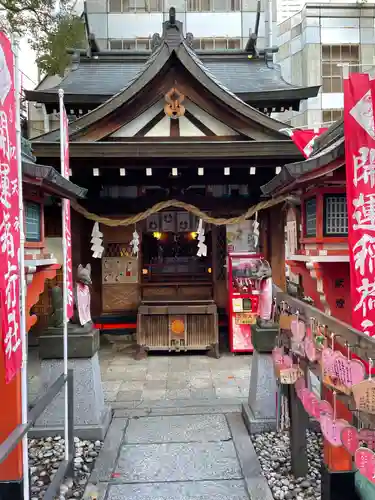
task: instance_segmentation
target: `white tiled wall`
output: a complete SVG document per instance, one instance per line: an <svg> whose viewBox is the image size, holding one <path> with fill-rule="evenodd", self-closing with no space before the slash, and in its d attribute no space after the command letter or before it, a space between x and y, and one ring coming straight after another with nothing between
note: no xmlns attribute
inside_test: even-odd
<svg viewBox="0 0 375 500"><path fill-rule="evenodd" d="M308 5L300 12L280 25L278 35L279 50L277 61L281 67L283 77L289 82L296 85L321 85L321 45L336 45L361 44L361 63L372 64L375 53L375 33L374 6L369 4L360 6L356 5L340 5L332 0L329 5L322 2L318 5ZM292 120L292 126L315 126L322 122L322 110L337 109L343 109L343 93L324 93L320 92L318 96L303 103L299 112L291 112L287 114L279 114L278 118L282 120ZM301 22L301 35L297 34L298 30L292 29ZM301 81L301 68L303 68Z"/></svg>

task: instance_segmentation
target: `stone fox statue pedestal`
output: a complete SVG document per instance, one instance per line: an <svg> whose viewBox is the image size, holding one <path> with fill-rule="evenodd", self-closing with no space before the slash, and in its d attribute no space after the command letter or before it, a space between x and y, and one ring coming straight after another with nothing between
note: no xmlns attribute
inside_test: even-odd
<svg viewBox="0 0 375 500"><path fill-rule="evenodd" d="M95 329L91 319L90 302L91 268L89 264L85 267L80 265L77 270L77 275L74 293L74 314L68 325L68 348L69 368L74 369L74 415L75 435L83 439L103 439L108 428L111 418L111 409L105 405L98 354L100 343L99 331ZM41 396L48 388L63 372L63 310L62 291L59 287L55 287L52 292L53 312L51 316L51 325L39 339L39 352L41 360L41 387L39 392ZM48 436L62 433L64 428L64 395L62 391L48 407L38 420L32 432L34 436Z"/></svg>

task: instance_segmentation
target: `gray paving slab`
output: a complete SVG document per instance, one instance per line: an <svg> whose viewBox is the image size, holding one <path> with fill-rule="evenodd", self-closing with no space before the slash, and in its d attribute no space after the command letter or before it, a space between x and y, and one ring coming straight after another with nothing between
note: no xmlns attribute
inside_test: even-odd
<svg viewBox="0 0 375 500"><path fill-rule="evenodd" d="M112 410L125 409L133 409L137 408L146 409L150 408L154 409L159 408L174 408L204 407L209 406L215 409L215 413L225 413L225 407L228 405L240 405L243 403L247 403L247 398L241 397L218 398L214 397L209 399L179 399L175 400L169 399L160 399L137 401L117 401L111 404Z"/></svg>
<svg viewBox="0 0 375 500"><path fill-rule="evenodd" d="M159 416L134 419L130 421L125 434L125 443L130 444L157 443L164 443L173 442L177 443L188 442L200 442L223 441L229 440L231 437L226 419L224 415L184 415L179 416Z"/></svg>
<svg viewBox="0 0 375 500"><path fill-rule="evenodd" d="M116 409L114 413L114 418L137 418L151 415L155 416L170 415L194 415L211 414L224 412L226 413L241 412L242 408L242 404L227 405L218 407L213 405L211 406L201 406L197 407L195 406L180 408L181 407L158 408L144 408L138 409L134 408L126 409Z"/></svg>
<svg viewBox="0 0 375 500"><path fill-rule="evenodd" d="M122 445L115 472L117 481L123 483L194 481L207 480L242 479L242 474L233 443L229 442L191 443L175 443L142 445Z"/></svg>
<svg viewBox="0 0 375 500"><path fill-rule="evenodd" d="M249 500L243 481L230 481L210 481L188 482L166 483L116 485L112 485L109 489L107 500Z"/></svg>

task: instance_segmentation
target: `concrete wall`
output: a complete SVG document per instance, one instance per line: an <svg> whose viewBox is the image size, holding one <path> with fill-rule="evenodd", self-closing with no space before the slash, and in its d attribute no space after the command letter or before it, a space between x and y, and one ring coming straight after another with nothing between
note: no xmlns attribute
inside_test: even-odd
<svg viewBox="0 0 375 500"><path fill-rule="evenodd" d="M375 20L375 4L351 5L334 3L329 5L308 4L303 10L278 26L278 42L280 48L275 60L280 64L284 79L293 84L309 86L322 84L322 45L360 45L360 64L373 64L375 53ZM284 121L289 120L293 126L301 126L305 125L312 127L319 125L323 122L323 110L340 110L343 106L343 93L326 93L321 90L318 97L303 103L299 113L290 113L278 114L278 118ZM369 70L372 66L362 67L363 71Z"/></svg>
<svg viewBox="0 0 375 500"><path fill-rule="evenodd" d="M254 30L257 5L257 0L239 0L239 10L233 12L229 9L230 4L228 0L228 9L225 10L225 2L220 1L221 8L214 7L211 12L189 12L187 8L187 0L163 0L163 12L152 12L148 13L140 12L112 13L108 11L108 5L106 0L87 0L90 28L99 40L100 45L104 47L107 39L122 39L145 38L151 37L155 33L161 33L162 22L168 19L169 7L174 6L177 12L177 19L183 22L185 32L192 32L195 38L227 37L234 38L241 38L241 47L245 46L248 39L249 30ZM261 0L261 17L259 35L259 48L265 47L266 26L266 18L265 14L270 6L268 0ZM272 0L273 12L273 42L276 43L276 27L277 11L276 0Z"/></svg>

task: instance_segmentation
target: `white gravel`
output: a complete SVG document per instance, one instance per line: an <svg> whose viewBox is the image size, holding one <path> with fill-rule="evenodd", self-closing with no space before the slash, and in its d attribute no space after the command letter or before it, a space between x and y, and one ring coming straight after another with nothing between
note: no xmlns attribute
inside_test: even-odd
<svg viewBox="0 0 375 500"><path fill-rule="evenodd" d="M30 486L31 500L41 500L60 464L64 459L65 441L61 436L56 436L39 439L30 439L28 444L29 450ZM74 481L68 479L60 486L60 494L56 498L59 500L72 500L81 499L96 458L98 455L102 445L101 441L92 442L74 437L75 453L74 464L75 476Z"/></svg>
<svg viewBox="0 0 375 500"><path fill-rule="evenodd" d="M323 446L321 434L307 430L307 448L309 469L306 477L295 479L291 472L291 462L288 432L278 433L270 432L252 435L252 440L261 465L263 474L267 480L275 500L321 500L321 474L322 452Z"/></svg>

